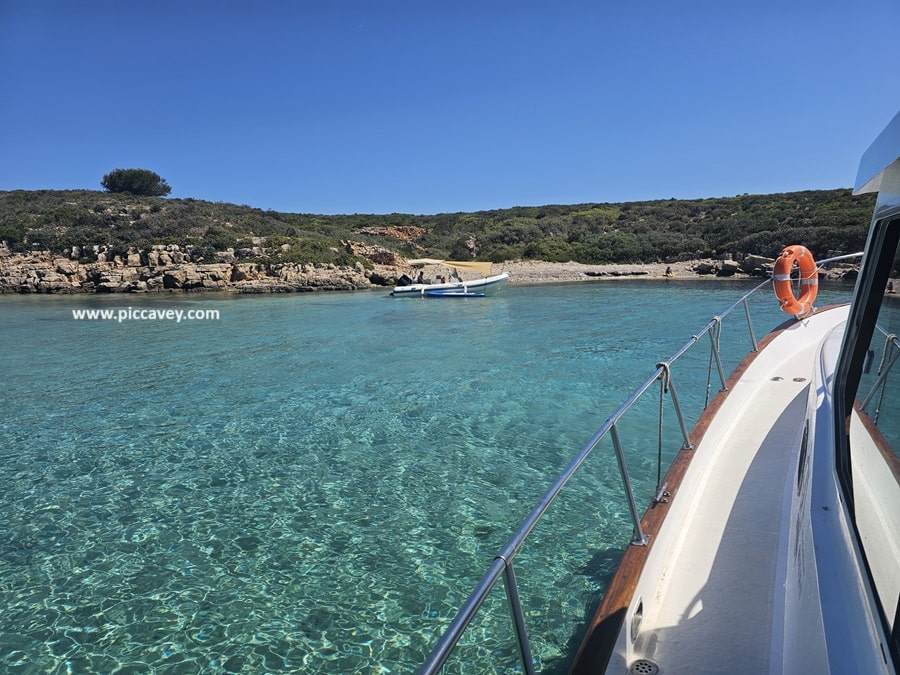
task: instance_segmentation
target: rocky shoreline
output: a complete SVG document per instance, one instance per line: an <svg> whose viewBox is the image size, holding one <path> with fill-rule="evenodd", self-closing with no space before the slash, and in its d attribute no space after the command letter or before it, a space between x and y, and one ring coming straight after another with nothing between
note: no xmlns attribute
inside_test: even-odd
<svg viewBox="0 0 900 675"><path fill-rule="evenodd" d="M243 261L226 256L215 262L194 262L174 246L148 255L136 253L107 261L101 252L95 261L86 262L44 252L0 255L0 293L46 294L99 293L131 293L213 291L237 293L269 293L392 288L403 273L412 275L412 269L404 260L382 250L366 257L373 263L368 266L358 263L353 267L341 267L325 263L310 264ZM511 284L587 281L608 279L667 278L674 279L764 277L771 271L773 259L748 257L740 262L691 260L682 262L623 265L588 265L572 262L513 261L494 264L494 272L509 272ZM838 278L855 274L855 265L828 273ZM441 274L441 268L425 269L426 277Z"/></svg>
<svg viewBox="0 0 900 675"><path fill-rule="evenodd" d="M89 262L76 261L42 252L0 258L0 293L129 293L183 291L222 291L240 293L298 292L321 290L355 290L390 284L390 279L381 276L378 270L366 270L362 264L349 268L326 264L231 262L200 263L181 261L160 265L145 265L138 259Z"/></svg>

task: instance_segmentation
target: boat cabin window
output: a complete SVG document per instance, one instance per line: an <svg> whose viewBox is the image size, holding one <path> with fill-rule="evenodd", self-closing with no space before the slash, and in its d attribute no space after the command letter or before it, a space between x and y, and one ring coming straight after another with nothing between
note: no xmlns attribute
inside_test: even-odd
<svg viewBox="0 0 900 675"><path fill-rule="evenodd" d="M897 254L900 237L900 211L877 220L870 234L867 254L857 284L856 295L845 333L845 349L836 375L835 402L837 409L838 470L842 487L857 533L895 659L900 655L900 578L896 566L900 544L900 261Z"/></svg>

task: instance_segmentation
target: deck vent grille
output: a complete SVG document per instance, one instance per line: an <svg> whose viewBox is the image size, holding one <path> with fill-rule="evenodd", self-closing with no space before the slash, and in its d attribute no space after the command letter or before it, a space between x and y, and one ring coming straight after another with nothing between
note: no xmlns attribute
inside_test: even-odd
<svg viewBox="0 0 900 675"><path fill-rule="evenodd" d="M629 671L632 675L657 675L659 672L659 668L657 664L647 659L639 659L631 664Z"/></svg>

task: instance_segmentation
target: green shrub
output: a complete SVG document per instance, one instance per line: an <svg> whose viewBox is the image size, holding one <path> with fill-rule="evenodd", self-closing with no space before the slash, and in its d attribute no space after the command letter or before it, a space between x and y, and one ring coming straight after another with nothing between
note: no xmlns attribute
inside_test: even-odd
<svg viewBox="0 0 900 675"><path fill-rule="evenodd" d="M101 185L108 191L114 193L124 193L143 196L165 196L171 192L171 188L164 179L154 172L144 169L116 169L102 177Z"/></svg>

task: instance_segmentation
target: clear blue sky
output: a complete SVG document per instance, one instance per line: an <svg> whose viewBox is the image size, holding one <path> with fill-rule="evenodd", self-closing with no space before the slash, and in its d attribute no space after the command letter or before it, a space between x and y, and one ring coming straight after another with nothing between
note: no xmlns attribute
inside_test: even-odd
<svg viewBox="0 0 900 675"><path fill-rule="evenodd" d="M173 187L172 195L299 213L440 213L532 205L712 197L852 186L861 153L900 108L900 4L893 0L644 1L340 0L252 1L0 0L0 189L99 189L102 176L117 167L155 170Z"/></svg>

